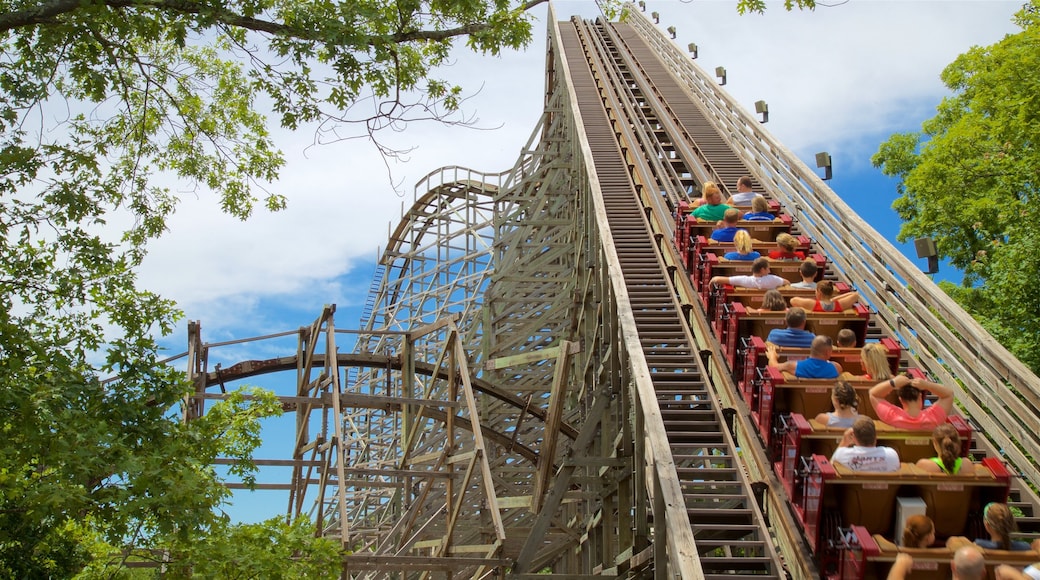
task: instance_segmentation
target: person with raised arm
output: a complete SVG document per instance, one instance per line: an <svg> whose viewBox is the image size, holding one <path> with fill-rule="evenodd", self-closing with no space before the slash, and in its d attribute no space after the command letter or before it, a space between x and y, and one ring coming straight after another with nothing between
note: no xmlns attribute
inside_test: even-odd
<svg viewBox="0 0 1040 580"><path fill-rule="evenodd" d="M900 429L917 430L932 430L939 425L944 423L953 410L953 393L952 389L930 381L906 374L896 376L880 382L870 389L869 394L871 404L880 420L889 425ZM938 401L928 406L924 405L923 391L927 391L939 397ZM891 404L886 398L894 390L897 394L901 405Z"/></svg>
<svg viewBox="0 0 1040 580"><path fill-rule="evenodd" d="M792 306L798 306L812 312L841 312L850 308L860 300L857 292L851 291L835 296L835 289L833 283L829 280L823 280L816 284L816 298L798 297L791 297Z"/></svg>
<svg viewBox="0 0 1040 580"><path fill-rule="evenodd" d="M769 260L763 257L759 257L752 262L752 276L743 275L731 276L718 276L712 277L709 283L712 285L731 285L735 287L744 287L768 290L782 286L788 285L789 281L781 277L771 274Z"/></svg>

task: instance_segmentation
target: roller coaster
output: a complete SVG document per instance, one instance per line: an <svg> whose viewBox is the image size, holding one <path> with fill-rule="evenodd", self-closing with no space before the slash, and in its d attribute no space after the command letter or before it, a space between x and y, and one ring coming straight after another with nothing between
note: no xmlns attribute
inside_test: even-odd
<svg viewBox="0 0 1040 580"><path fill-rule="evenodd" d="M196 390L185 406L186 419L197 417L234 382L273 372L295 373L292 391L278 394L296 423L291 458L257 458L257 466L292 470L283 483L261 477L257 488L286 492L286 518L309 517L318 534L337 539L345 549L343 577L374 578L735 578L883 577L894 556L891 540L897 503L908 497L921 499L947 532L974 533L983 503L1004 500L1016 509L1023 539L1039 535L1040 382L772 136L633 5L619 22L558 20L550 7L544 113L513 168L493 175L453 166L431 173L417 185L414 203L389 235L358 329L337 329L333 305L300 330L247 340L296 340L295 352L276 358L214 365L223 348L245 342L204 343L199 322L190 323L187 365ZM707 180L729 192L741 175L749 175L779 214L760 237L769 240L780 228L795 235L823 267L820 276L858 290L859 310L814 318L817 334L854 327L859 340L884 343L894 372L910 372L954 388L959 409L954 421L984 469L978 479L940 479L910 472L863 480L826 461L836 436L811 423L825 385L798 384L763 365L760 333L779 319L747 312L762 296L708 284L710 275L728 271L687 210ZM917 575L948 575L948 553L919 553ZM884 434L907 455L921 452L921 434ZM859 358L850 350L842 360L854 367Z"/></svg>

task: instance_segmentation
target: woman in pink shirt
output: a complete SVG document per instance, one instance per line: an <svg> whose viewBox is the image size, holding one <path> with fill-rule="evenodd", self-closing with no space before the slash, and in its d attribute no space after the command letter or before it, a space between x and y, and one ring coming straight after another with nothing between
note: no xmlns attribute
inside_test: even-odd
<svg viewBox="0 0 1040 580"><path fill-rule="evenodd" d="M944 386L921 378L912 378L908 375L899 375L879 383L870 389L869 398L879 420L898 429L931 430L944 422L953 409L953 390ZM922 391L928 391L940 398L928 407L924 407L924 399ZM897 392L901 406L895 405L886 400L887 395L893 391Z"/></svg>

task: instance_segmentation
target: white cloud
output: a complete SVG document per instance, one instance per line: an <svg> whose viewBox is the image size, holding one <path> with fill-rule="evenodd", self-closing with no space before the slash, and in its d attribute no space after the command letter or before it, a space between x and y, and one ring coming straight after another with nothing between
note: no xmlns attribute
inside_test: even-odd
<svg viewBox="0 0 1040 580"><path fill-rule="evenodd" d="M750 111L757 100L767 100L770 110L769 130L794 151L830 149L832 154L864 133L887 134L904 125L907 118L926 118L946 92L938 76L944 67L973 45L990 45L1015 29L1010 19L1022 2L986 1L886 1L856 0L829 7L822 5L812 12L783 10L781 3L772 3L764 15L737 15L733 1L648 2L647 13L659 11L662 29L675 25L679 47L694 41L700 49L697 64L712 73L717 65L727 68L727 90Z"/></svg>

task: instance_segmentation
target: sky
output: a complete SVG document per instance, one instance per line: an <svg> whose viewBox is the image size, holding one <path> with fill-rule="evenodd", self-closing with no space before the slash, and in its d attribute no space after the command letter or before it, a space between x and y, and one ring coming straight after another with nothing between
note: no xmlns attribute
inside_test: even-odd
<svg viewBox="0 0 1040 580"><path fill-rule="evenodd" d="M220 213L215 198L207 192L185 191L168 233L154 243L140 273L141 285L176 301L186 316L174 334L162 341L172 355L186 350L186 320L200 320L204 342L216 342L292 330L315 320L323 304L337 304L337 328L356 328L378 254L402 212L413 201L413 184L441 166L458 165L492 173L511 167L541 114L545 61L546 7L536 8L535 37L526 51L507 52L496 58L459 51L454 63L439 74L461 85L473 96L462 106L481 129L419 124L382 136L387 144L414 149L404 161L385 166L374 146L363 138L316 146L313 127L292 133L271 129L288 160L279 181L270 187L288 197L288 209L273 214L260 210L245 223ZM940 70L973 45L989 45L1017 30L1010 20L1022 1L904 1L852 0L818 5L815 11L785 11L780 2L770 2L765 15L737 15L736 0L647 0L647 12L659 11L661 29L676 26L678 46L699 45L697 64L709 72L722 65L727 69L727 90L751 112L759 99L769 103L768 130L812 168L816 151L829 151L833 160L832 189L888 239L894 240L900 221L890 206L896 196L895 183L870 166L870 157L891 133L917 130L948 92L939 79ZM227 362L291 354L295 339L278 347L245 345L219 353ZM558 18L597 15L592 0L554 2ZM900 246L919 265L910 244ZM249 507L235 517L252 520ZM955 271L939 274L959 281Z"/></svg>

